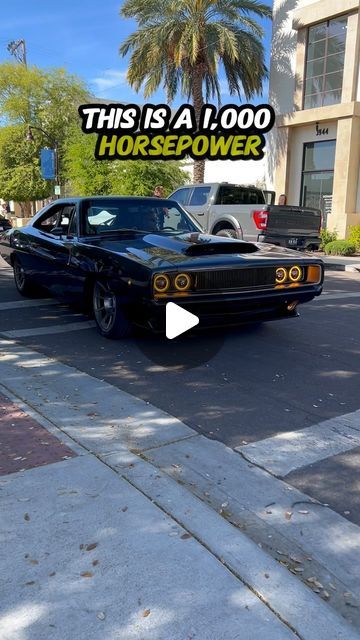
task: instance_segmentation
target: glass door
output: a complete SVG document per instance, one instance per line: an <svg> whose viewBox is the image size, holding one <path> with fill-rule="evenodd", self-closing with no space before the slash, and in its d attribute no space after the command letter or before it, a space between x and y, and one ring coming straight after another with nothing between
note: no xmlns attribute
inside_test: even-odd
<svg viewBox="0 0 360 640"><path fill-rule="evenodd" d="M325 141L304 143L303 164L300 205L306 207L318 208L325 214L326 203L332 195L336 140L327 140Z"/></svg>

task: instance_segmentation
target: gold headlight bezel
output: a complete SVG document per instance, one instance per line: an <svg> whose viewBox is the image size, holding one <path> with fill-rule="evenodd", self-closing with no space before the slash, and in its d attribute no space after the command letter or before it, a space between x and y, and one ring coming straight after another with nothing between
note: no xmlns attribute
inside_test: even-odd
<svg viewBox="0 0 360 640"><path fill-rule="evenodd" d="M159 273L154 276L153 281L153 289L155 293L160 294L165 293L170 289L171 283L170 277L165 273ZM156 281L160 278L164 278L166 281L166 287L164 288L158 288Z"/></svg>
<svg viewBox="0 0 360 640"><path fill-rule="evenodd" d="M275 276L276 284L283 284L287 281L288 277L288 272L286 268L284 267L277 267L275 271ZM279 270L283 272L283 277L281 278L279 278L277 274Z"/></svg>
<svg viewBox="0 0 360 640"><path fill-rule="evenodd" d="M176 290L180 292L184 292L188 291L191 287L192 282L191 279L190 275L184 272L177 274L174 279L174 285ZM178 279L182 277L187 279L187 283L185 287L180 287L178 284Z"/></svg>
<svg viewBox="0 0 360 640"><path fill-rule="evenodd" d="M298 265L293 265L293 266L289 268L288 273L289 278L291 282L298 282L303 278L304 274L302 267L301 267ZM298 272L298 273L297 277L293 277L291 274L292 270L294 270L295 268Z"/></svg>

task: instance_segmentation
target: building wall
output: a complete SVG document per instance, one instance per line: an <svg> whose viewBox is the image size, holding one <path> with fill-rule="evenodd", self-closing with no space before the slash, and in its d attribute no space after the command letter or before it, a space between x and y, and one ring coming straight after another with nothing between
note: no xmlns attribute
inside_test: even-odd
<svg viewBox="0 0 360 640"><path fill-rule="evenodd" d="M332 212L328 219L328 228L336 228L340 236L346 236L351 224L360 224L360 37L359 0L309 0L274 0L273 29L269 97L277 115L276 127L268 136L267 175L267 185L278 193L287 193L289 204L300 204L300 191L304 142L337 139L335 159ZM343 14L348 14L343 84L341 103L324 107L303 110L302 106L306 52L307 28L312 25ZM321 128L329 128L328 134L318 137L315 130L317 121Z"/></svg>

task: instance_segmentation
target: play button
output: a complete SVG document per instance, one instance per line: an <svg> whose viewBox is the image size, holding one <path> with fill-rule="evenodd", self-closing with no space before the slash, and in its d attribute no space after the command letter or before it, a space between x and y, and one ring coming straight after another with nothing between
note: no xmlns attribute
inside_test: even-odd
<svg viewBox="0 0 360 640"><path fill-rule="evenodd" d="M199 324L199 319L196 315L189 312L175 303L170 302L166 304L166 337L171 340L189 330L198 324Z"/></svg>

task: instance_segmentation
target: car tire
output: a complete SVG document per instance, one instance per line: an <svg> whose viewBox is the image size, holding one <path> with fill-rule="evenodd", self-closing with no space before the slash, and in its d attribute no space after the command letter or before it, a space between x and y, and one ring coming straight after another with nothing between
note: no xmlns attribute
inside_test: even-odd
<svg viewBox="0 0 360 640"><path fill-rule="evenodd" d="M112 291L108 283L100 281L96 281L93 290L93 312L98 332L104 337L111 339L115 339L126 338L130 336L132 332L132 326L123 309L118 295Z"/></svg>
<svg viewBox="0 0 360 640"><path fill-rule="evenodd" d="M13 262L14 280L17 291L24 297L38 297L39 293L36 289L34 284L31 280L26 274L24 269L21 264L16 257Z"/></svg>
<svg viewBox="0 0 360 640"><path fill-rule="evenodd" d="M216 236L225 237L236 239L238 239L237 233L234 229L230 228L226 228L221 230L216 233Z"/></svg>

